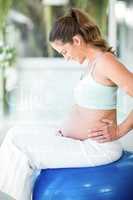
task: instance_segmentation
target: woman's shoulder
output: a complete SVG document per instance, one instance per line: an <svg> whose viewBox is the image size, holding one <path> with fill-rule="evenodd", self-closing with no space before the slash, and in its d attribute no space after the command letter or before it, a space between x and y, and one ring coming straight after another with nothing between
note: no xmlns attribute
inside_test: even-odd
<svg viewBox="0 0 133 200"><path fill-rule="evenodd" d="M99 60L102 61L98 64L108 64L106 65L113 63L111 62L115 63L113 62L119 62L119 61L116 55L110 52L104 52L102 58Z"/></svg>
<svg viewBox="0 0 133 200"><path fill-rule="evenodd" d="M100 67L98 67L100 71L104 74L105 74L111 70L111 71L116 69L117 68L121 67L119 66L124 67L124 66L120 61L117 56L110 52L105 52L100 60L99 59L98 66Z"/></svg>

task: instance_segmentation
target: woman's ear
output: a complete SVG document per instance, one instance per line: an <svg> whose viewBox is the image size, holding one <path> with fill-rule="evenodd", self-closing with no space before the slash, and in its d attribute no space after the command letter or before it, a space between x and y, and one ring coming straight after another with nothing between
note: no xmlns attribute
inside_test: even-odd
<svg viewBox="0 0 133 200"><path fill-rule="evenodd" d="M73 38L73 44L77 46L80 46L81 44L81 39L79 35L74 35L76 36L73 36L72 40Z"/></svg>

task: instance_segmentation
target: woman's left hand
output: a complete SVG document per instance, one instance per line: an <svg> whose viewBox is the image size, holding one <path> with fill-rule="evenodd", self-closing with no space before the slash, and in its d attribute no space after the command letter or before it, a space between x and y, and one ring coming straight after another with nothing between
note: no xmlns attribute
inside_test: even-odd
<svg viewBox="0 0 133 200"><path fill-rule="evenodd" d="M103 126L99 128L93 129L88 130L88 138L89 138L96 141L100 143L107 142L115 140L119 138L119 130L115 123L111 120L106 119L102 119L103 124L104 124Z"/></svg>

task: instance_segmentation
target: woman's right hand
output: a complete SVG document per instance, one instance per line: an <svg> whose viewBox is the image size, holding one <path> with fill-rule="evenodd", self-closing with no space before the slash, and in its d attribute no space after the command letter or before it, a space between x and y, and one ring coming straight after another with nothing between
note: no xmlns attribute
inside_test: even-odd
<svg viewBox="0 0 133 200"><path fill-rule="evenodd" d="M88 138L89 138L96 141L100 143L114 141L112 140L116 140L121 137L119 131L119 127L111 120L107 119L103 119L102 122L103 122L103 126L99 127L101 128L92 129L88 130Z"/></svg>

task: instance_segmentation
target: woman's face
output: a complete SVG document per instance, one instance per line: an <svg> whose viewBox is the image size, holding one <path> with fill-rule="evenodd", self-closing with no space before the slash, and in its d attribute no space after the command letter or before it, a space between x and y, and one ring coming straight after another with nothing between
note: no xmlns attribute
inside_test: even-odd
<svg viewBox="0 0 133 200"><path fill-rule="evenodd" d="M85 47L86 45L85 44L79 36L74 36L73 39L73 43L63 43L59 40L57 40L53 42L51 42L51 46L59 53L63 55L63 57L67 60L73 60L79 62L81 64L83 63L86 58L85 51L86 53Z"/></svg>

